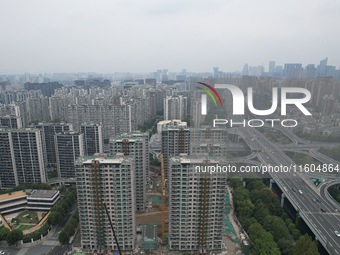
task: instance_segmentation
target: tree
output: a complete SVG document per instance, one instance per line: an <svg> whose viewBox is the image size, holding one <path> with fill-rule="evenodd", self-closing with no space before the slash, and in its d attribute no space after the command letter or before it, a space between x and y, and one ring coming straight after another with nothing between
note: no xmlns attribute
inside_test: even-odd
<svg viewBox="0 0 340 255"><path fill-rule="evenodd" d="M263 232L258 238L253 241L252 240L253 248L253 255L281 255L281 253L277 245L273 239L273 236L268 232Z"/></svg>
<svg viewBox="0 0 340 255"><path fill-rule="evenodd" d="M247 184L247 187L250 191L255 190L260 190L264 188L267 188L265 184L263 183L262 179L248 179L246 180Z"/></svg>
<svg viewBox="0 0 340 255"><path fill-rule="evenodd" d="M257 202L262 201L265 206L266 206L270 213L271 214L275 215L280 216L282 212L282 210L280 206L277 198L275 194L267 187L260 190L255 190L251 192L250 197L252 202L256 204Z"/></svg>
<svg viewBox="0 0 340 255"><path fill-rule="evenodd" d="M264 221L263 226L263 227L273 235L275 241L278 242L280 239L291 240L291 235L290 237L289 231L284 222L280 217L276 216L267 216Z"/></svg>
<svg viewBox="0 0 340 255"><path fill-rule="evenodd" d="M243 181L241 179L237 178L231 178L233 179L229 179L228 182L229 184L234 190L238 188L243 187Z"/></svg>
<svg viewBox="0 0 340 255"><path fill-rule="evenodd" d="M8 236L9 230L7 228L3 227L1 227L0 230L0 241L6 240L7 234Z"/></svg>
<svg viewBox="0 0 340 255"><path fill-rule="evenodd" d="M257 223L252 223L254 224L251 224L247 230L248 235L251 240L255 240L257 238L262 234L266 232L264 228L263 228L261 224Z"/></svg>
<svg viewBox="0 0 340 255"><path fill-rule="evenodd" d="M246 218L242 219L242 226L244 229L248 229L250 225L252 225L254 223L258 223L256 219L253 217L249 217L251 218Z"/></svg>
<svg viewBox="0 0 340 255"><path fill-rule="evenodd" d="M235 208L237 212L239 217L242 218L247 218L252 216L253 212L253 211L255 207L250 200L251 199L248 199L244 200L238 200L238 202L236 204L236 208Z"/></svg>
<svg viewBox="0 0 340 255"><path fill-rule="evenodd" d="M62 231L59 235L58 241L59 239L59 241L62 245L70 243L69 242L69 240L70 238L65 231Z"/></svg>
<svg viewBox="0 0 340 255"><path fill-rule="evenodd" d="M17 241L22 240L23 238L23 234L21 230L15 229L8 233L6 240L9 245L13 245L17 243Z"/></svg>
<svg viewBox="0 0 340 255"><path fill-rule="evenodd" d="M52 211L49 216L48 219L48 223L51 225L55 225L60 222L61 218L62 220L62 214L61 216L60 212L56 211Z"/></svg>
<svg viewBox="0 0 340 255"><path fill-rule="evenodd" d="M280 239L277 243L279 248L280 248L282 255L289 255L293 254L293 248L294 246L292 241L290 240Z"/></svg>
<svg viewBox="0 0 340 255"><path fill-rule="evenodd" d="M255 219L261 224L263 224L265 220L265 218L269 215L270 215L268 208L264 204L262 201L258 201L255 205L254 213L253 214Z"/></svg>
<svg viewBox="0 0 340 255"><path fill-rule="evenodd" d="M302 236L297 240L294 250L293 255L320 255L320 254L317 247L316 242L312 240L312 238L308 235L306 234Z"/></svg>

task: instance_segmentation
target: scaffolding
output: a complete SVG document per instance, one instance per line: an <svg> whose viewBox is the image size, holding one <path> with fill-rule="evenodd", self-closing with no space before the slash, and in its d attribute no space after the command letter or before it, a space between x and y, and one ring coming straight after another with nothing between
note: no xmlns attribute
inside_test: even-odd
<svg viewBox="0 0 340 255"><path fill-rule="evenodd" d="M162 222L162 230L161 228L162 234L162 243L165 244L165 240L166 222L166 197L165 180L164 163L163 158L163 154L160 154L161 166L161 176L162 194L162 202L161 206L162 216L161 218Z"/></svg>
<svg viewBox="0 0 340 255"><path fill-rule="evenodd" d="M198 241L199 247L199 254L206 254L206 245L207 231L208 221L209 201L209 185L210 181L209 180L209 176L205 175L201 177L201 197L200 206L199 227L199 243Z"/></svg>
<svg viewBox="0 0 340 255"><path fill-rule="evenodd" d="M101 180L100 171L100 164L98 160L93 160L92 163L91 169L93 180L93 192L95 211L95 218L97 234L97 241L98 247L103 247L104 249L106 242L105 238L104 223L104 210L102 202Z"/></svg>
<svg viewBox="0 0 340 255"><path fill-rule="evenodd" d="M129 139L125 138L122 140L122 150L124 155L129 155Z"/></svg>
<svg viewBox="0 0 340 255"><path fill-rule="evenodd" d="M185 153L185 132L184 128L180 127L182 128L179 128L179 146L178 150L179 148L179 153Z"/></svg>

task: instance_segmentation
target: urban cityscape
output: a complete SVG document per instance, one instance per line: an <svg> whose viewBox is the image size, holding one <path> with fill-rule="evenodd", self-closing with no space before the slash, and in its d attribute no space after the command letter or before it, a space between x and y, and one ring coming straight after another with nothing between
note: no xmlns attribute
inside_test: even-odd
<svg viewBox="0 0 340 255"><path fill-rule="evenodd" d="M183 69L179 73L163 69L148 73L59 73L0 75L0 244L1 254L25 255L42 254L202 254L210 255L245 254L290 254L295 255L340 254L340 116L339 105L340 70L329 64L327 57L315 64L287 63L277 66L275 61L270 61L267 66L250 66L246 64L239 72L225 72L216 67L209 71L198 73ZM218 89L218 84L231 84L243 92L253 108L262 111L272 108L274 103L274 89L289 91L290 103L280 104L269 114L256 115L247 107L243 116L234 114L234 92L227 89ZM292 100L304 100L294 94L296 87L310 92L311 98L300 105ZM284 119L295 120L296 126L268 125L269 118L280 122ZM207 101L207 114L202 112L203 98ZM202 89L202 84L214 88L212 92ZM220 104L216 104L214 96L220 98ZM282 115L282 106L286 107L286 115ZM302 107L312 115L303 114ZM237 125L229 124L231 118Z"/></svg>

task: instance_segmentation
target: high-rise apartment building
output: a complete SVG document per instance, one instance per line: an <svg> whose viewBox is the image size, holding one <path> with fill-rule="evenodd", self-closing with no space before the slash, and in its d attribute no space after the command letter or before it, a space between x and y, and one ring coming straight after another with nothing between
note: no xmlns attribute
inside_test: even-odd
<svg viewBox="0 0 340 255"><path fill-rule="evenodd" d="M268 72L272 75L275 71L275 61L270 61L269 64L269 68Z"/></svg>
<svg viewBox="0 0 340 255"><path fill-rule="evenodd" d="M57 133L61 133L72 130L72 125L68 123L49 123L44 122L37 124L35 127L43 132L47 158L47 164L50 165L54 165L57 163L56 152L55 140L55 136Z"/></svg>
<svg viewBox="0 0 340 255"><path fill-rule="evenodd" d="M169 126L162 129L162 151L165 170L167 172L168 170L170 157L177 156L182 153L193 154L204 154L215 155L214 153L219 156L225 154L227 149L228 134L226 129L220 128L189 128L181 126Z"/></svg>
<svg viewBox="0 0 340 255"><path fill-rule="evenodd" d="M164 120L178 119L183 120L186 118L187 110L187 97L184 97L180 95L180 96L173 97L171 96L167 96L164 100Z"/></svg>
<svg viewBox="0 0 340 255"><path fill-rule="evenodd" d="M100 124L90 123L82 123L80 128L80 132L84 135L84 151L85 155L93 155L96 153L103 153L103 142L102 131L102 127Z"/></svg>
<svg viewBox="0 0 340 255"><path fill-rule="evenodd" d="M58 176L66 178L71 178L75 177L75 173L74 164L76 160L80 157L84 156L84 135L80 133L72 131L67 132L59 133L55 135L55 142L56 156Z"/></svg>
<svg viewBox="0 0 340 255"><path fill-rule="evenodd" d="M22 123L22 119L18 116L12 115L7 115L5 116L0 116L0 127L4 127L16 129L19 129L23 127Z"/></svg>
<svg viewBox="0 0 340 255"><path fill-rule="evenodd" d="M328 58L327 56L326 58L320 61L320 66L319 64L317 68L318 70L318 76L326 76L326 70Z"/></svg>
<svg viewBox="0 0 340 255"><path fill-rule="evenodd" d="M76 97L71 94L65 94L67 95L61 94L62 95L56 94L55 94L50 97L49 98L50 114L52 122L53 121L67 121L68 119L68 106L72 104L76 101Z"/></svg>
<svg viewBox="0 0 340 255"><path fill-rule="evenodd" d="M138 212L143 212L146 208L146 186L149 176L149 137L148 133L134 132L132 133L125 133L110 140L110 150L112 155L120 153L131 156L134 160L134 171L135 187L136 207L135 207Z"/></svg>
<svg viewBox="0 0 340 255"><path fill-rule="evenodd" d="M46 168L45 164L46 156L43 145L41 132L37 129L10 129L0 128L0 160L1 164L0 179L0 188L17 186L21 184L30 183L37 183L46 182Z"/></svg>
<svg viewBox="0 0 340 255"><path fill-rule="evenodd" d="M226 173L217 173L213 174L202 171L209 166L223 165L222 158L214 157L213 158L205 157L206 158L183 155L171 158L170 163L168 184L169 182L169 246L171 250L179 252L192 252L195 254L207 254L207 252L218 251L222 249L224 206L226 191L227 178Z"/></svg>
<svg viewBox="0 0 340 255"><path fill-rule="evenodd" d="M288 78L294 79L298 79L302 77L303 70L302 65L303 64L297 63L288 63L284 65L284 71L283 75Z"/></svg>
<svg viewBox="0 0 340 255"><path fill-rule="evenodd" d="M131 109L131 105L69 105L69 112L68 121L73 124L75 130L79 131L82 123L87 122L101 123L103 131L103 138L108 139L118 134L125 132L132 132Z"/></svg>
<svg viewBox="0 0 340 255"><path fill-rule="evenodd" d="M49 98L47 97L36 97L34 98L29 98L26 100L26 104L28 115L28 121L30 122L43 121L48 121L50 120L49 103Z"/></svg>
<svg viewBox="0 0 340 255"><path fill-rule="evenodd" d="M53 94L56 89L61 88L62 88L63 85L57 82L39 83L33 83L27 82L29 83L25 83L24 86L25 90L41 90L42 94L45 96L49 97Z"/></svg>
<svg viewBox="0 0 340 255"><path fill-rule="evenodd" d="M186 127L165 127L167 128L163 128L161 133L162 137L162 150L164 166L165 173L167 174L168 172L169 161L172 156L177 156L181 153L190 153L190 129Z"/></svg>
<svg viewBox="0 0 340 255"><path fill-rule="evenodd" d="M76 171L79 218L81 237L81 246L86 251L94 252L111 251L109 252L118 251L104 206L105 203L113 225L121 250L125 251L125 254L129 254L135 249L135 213L134 166L134 161L131 157L118 154L113 158L103 154L97 154L91 157L79 158L76 163Z"/></svg>
<svg viewBox="0 0 340 255"><path fill-rule="evenodd" d="M0 105L0 127L5 127L19 129L25 127L26 123L26 118L24 118L24 114L22 114L23 109L22 108L22 102L19 102L15 104L4 105ZM18 105L16 104L20 104L20 106Z"/></svg>

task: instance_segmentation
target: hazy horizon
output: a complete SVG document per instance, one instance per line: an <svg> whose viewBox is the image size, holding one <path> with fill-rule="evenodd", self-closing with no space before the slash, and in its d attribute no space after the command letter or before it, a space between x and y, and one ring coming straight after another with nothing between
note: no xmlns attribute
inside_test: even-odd
<svg viewBox="0 0 340 255"><path fill-rule="evenodd" d="M314 0L287 1L269 0L254 1L248 0L239 1L233 0L192 1L166 0L162 1L150 0L135 1L129 0L76 1L9 0L0 2L1 11L0 24L1 31L0 52L1 59L0 73L67 73L90 72L105 73L124 72L145 73L167 68L170 72L180 72L184 67L189 72L211 72L216 65L221 71L228 72L242 71L243 65L255 66L262 65L267 71L269 61L274 60L278 66L287 63L318 64L320 60L328 57L328 64L340 67L340 36L337 29L340 19L340 2L335 0L318 1Z"/></svg>

